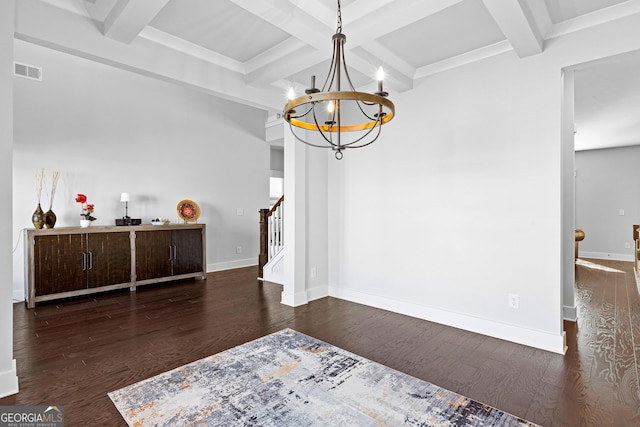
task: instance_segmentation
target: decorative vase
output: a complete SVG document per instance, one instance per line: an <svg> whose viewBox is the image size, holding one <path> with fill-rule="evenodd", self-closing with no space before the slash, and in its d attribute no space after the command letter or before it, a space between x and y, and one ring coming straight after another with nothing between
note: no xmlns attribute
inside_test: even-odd
<svg viewBox="0 0 640 427"><path fill-rule="evenodd" d="M57 218L57 217L54 212L50 209L45 213L45 226L48 228L53 229L55 225Z"/></svg>
<svg viewBox="0 0 640 427"><path fill-rule="evenodd" d="M92 221L84 219L80 220L80 225L82 228L86 228L90 226Z"/></svg>
<svg viewBox="0 0 640 427"><path fill-rule="evenodd" d="M45 214L41 207L40 203L38 203L37 208L33 214L32 217L32 222L35 228L38 229L42 229L44 224L45 224Z"/></svg>

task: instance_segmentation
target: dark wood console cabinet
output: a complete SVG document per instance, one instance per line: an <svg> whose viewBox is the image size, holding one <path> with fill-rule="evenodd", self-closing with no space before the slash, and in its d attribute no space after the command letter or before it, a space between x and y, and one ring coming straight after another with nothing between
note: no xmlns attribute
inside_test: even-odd
<svg viewBox="0 0 640 427"><path fill-rule="evenodd" d="M197 277L206 278L206 233L204 224L154 226L150 225L78 228L74 227L56 229L26 230L25 247L25 291L27 304L30 309L38 302L129 287L133 290L140 285Z"/></svg>
<svg viewBox="0 0 640 427"><path fill-rule="evenodd" d="M175 229L173 230L151 231L140 231L136 233L136 266L137 278L138 282L165 277L169 278L172 276L196 273L203 270L203 246L199 243L202 238L200 230L194 229Z"/></svg>

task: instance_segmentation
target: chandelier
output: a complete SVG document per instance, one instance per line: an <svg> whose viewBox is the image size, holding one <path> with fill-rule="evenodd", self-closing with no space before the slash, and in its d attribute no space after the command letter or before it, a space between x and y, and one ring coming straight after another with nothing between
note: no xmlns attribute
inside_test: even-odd
<svg viewBox="0 0 640 427"><path fill-rule="evenodd" d="M337 0L337 29L333 37L333 53L329 71L321 90L315 87L315 76L311 76L311 86L303 96L295 97L292 87L289 92L289 99L284 108L284 118L289 123L292 133L296 139L310 146L333 149L336 159L342 159L344 150L348 148L359 148L372 144L380 134L382 125L394 118L395 106L387 97L388 93L383 90L383 81L384 75L381 66L378 71L378 90L374 94L356 91L349 75L346 64L344 50L346 35L342 33L341 2ZM317 131L322 138L316 138L311 142L300 136L294 128L313 131ZM346 81L349 90L342 91L343 77Z"/></svg>

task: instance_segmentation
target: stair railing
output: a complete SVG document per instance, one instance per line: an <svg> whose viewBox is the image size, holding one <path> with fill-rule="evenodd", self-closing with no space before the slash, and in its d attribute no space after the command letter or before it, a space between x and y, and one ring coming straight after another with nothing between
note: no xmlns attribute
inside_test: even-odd
<svg viewBox="0 0 640 427"><path fill-rule="evenodd" d="M260 242L259 265L259 278L263 278L263 270L268 261L280 251L284 245L283 220L284 208L283 204L284 200L284 194L271 209L260 209Z"/></svg>

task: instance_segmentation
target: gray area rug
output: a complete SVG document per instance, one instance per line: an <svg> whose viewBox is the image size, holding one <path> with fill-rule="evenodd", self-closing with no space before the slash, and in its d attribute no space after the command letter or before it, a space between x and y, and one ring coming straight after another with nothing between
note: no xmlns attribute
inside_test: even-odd
<svg viewBox="0 0 640 427"><path fill-rule="evenodd" d="M214 355L194 362L107 394L130 426L418 426L536 426L531 423L499 410L379 364L290 329L286 329Z"/></svg>

